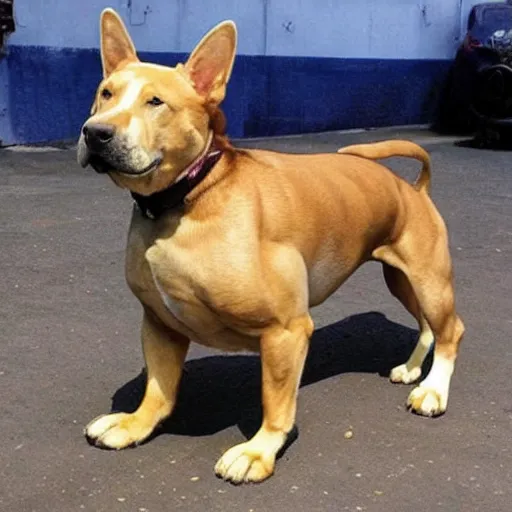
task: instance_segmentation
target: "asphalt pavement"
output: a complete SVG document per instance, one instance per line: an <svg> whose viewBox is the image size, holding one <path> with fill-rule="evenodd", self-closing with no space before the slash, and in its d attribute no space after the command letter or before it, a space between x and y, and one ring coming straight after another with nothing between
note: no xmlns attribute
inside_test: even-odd
<svg viewBox="0 0 512 512"><path fill-rule="evenodd" d="M433 161L432 195L449 227L455 272L458 308L467 328L453 380L447 414L434 420L407 413L404 405L411 386L391 384L386 377L392 367L406 360L417 336L415 323L386 289L379 264L367 264L313 314L316 325L299 398L297 439L278 461L275 476L260 485L233 486L214 477L213 466L222 452L256 430L260 418L258 357L251 355L225 355L194 346L187 362L176 412L150 441L134 449L115 452L88 446L81 430L94 417L111 409L133 411L142 395L144 380L139 334L141 310L124 281L124 250L131 207L130 197L104 177L76 165L74 150L51 147L1 149L0 159L0 511L220 511L269 512L392 511L512 511L512 153L474 149L418 128L328 134L263 140L239 141L240 145L300 152L333 151L345 144L400 136L421 142L431 153ZM418 171L418 163L394 158L388 164L411 181Z"/></svg>

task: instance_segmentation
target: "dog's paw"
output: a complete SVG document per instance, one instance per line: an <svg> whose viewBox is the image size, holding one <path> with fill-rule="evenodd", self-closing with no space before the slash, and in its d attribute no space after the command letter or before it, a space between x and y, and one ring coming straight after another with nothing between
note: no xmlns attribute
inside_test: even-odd
<svg viewBox="0 0 512 512"><path fill-rule="evenodd" d="M447 397L435 389L430 387L420 385L413 389L409 395L407 402L407 406L415 413L425 416L437 416L442 414L446 411L447 403Z"/></svg>
<svg viewBox="0 0 512 512"><path fill-rule="evenodd" d="M267 456L251 447L251 441L234 446L223 454L215 466L215 472L217 476L236 484L244 482L261 482L273 474L275 463L275 456Z"/></svg>
<svg viewBox="0 0 512 512"><path fill-rule="evenodd" d="M139 420L135 414L121 413L103 415L96 418L88 424L84 431L85 436L90 443L102 448L121 449L138 444L147 438L152 433L152 428L145 425Z"/></svg>
<svg viewBox="0 0 512 512"><path fill-rule="evenodd" d="M391 382L398 383L409 384L418 380L421 375L421 367L414 367L409 370L405 364L402 364L392 369L389 377Z"/></svg>

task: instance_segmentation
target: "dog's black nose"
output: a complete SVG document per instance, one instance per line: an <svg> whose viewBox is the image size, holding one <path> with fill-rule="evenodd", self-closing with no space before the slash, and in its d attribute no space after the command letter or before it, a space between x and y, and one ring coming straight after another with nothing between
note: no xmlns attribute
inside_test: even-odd
<svg viewBox="0 0 512 512"><path fill-rule="evenodd" d="M98 151L104 148L113 138L115 134L115 127L111 125L99 123L90 123L83 126L83 132L87 146L92 150Z"/></svg>

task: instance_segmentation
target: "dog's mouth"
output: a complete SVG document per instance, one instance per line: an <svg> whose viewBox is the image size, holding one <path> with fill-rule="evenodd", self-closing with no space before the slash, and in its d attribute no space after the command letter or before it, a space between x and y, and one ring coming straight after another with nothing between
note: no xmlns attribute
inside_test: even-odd
<svg viewBox="0 0 512 512"><path fill-rule="evenodd" d="M104 158L96 154L90 154L88 163L97 173L104 174L114 172L129 177L138 178L147 175L156 169L162 163L162 157L157 157L147 166L141 170L130 169L119 166L114 166Z"/></svg>
<svg viewBox="0 0 512 512"><path fill-rule="evenodd" d="M88 162L91 166L96 172L101 174L105 174L114 170L112 166L104 159L98 155L91 155Z"/></svg>

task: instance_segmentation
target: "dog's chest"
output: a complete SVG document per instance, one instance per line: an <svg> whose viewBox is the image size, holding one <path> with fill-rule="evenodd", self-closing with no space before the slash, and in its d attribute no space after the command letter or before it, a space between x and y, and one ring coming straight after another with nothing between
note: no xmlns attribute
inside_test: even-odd
<svg viewBox="0 0 512 512"><path fill-rule="evenodd" d="M193 269L186 267L180 259L175 257L171 254L165 253L156 245L146 251L145 258L151 274L152 283L160 301L165 307L175 318L189 326L199 323L192 314L192 310L202 318L205 316L205 309L197 298L195 291L197 284L193 277ZM192 267L193 263L189 265Z"/></svg>
<svg viewBox="0 0 512 512"><path fill-rule="evenodd" d="M153 282L157 291L159 295L160 299L166 308L172 315L178 319L182 319L183 305L181 301L168 293L164 287L164 285L160 282L157 274L154 269L150 266Z"/></svg>
<svg viewBox="0 0 512 512"><path fill-rule="evenodd" d="M186 261L186 257L179 251L173 250L172 244L167 243L164 249L156 242L145 251L140 265L146 269L143 277L146 294L145 298L153 303L157 302L177 320L195 331L210 330L215 329L216 320L209 312L197 295L197 290L200 285L200 280L194 261Z"/></svg>
<svg viewBox="0 0 512 512"><path fill-rule="evenodd" d="M204 297L208 271L201 263L203 259L175 247L171 241L154 241L150 244L137 243L137 237L130 236L127 257L127 279L131 289L143 304L153 310L164 323L195 341L205 345L227 350L257 350L257 337L243 333L229 327L221 318L218 313Z"/></svg>

